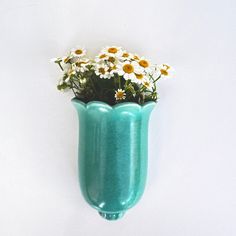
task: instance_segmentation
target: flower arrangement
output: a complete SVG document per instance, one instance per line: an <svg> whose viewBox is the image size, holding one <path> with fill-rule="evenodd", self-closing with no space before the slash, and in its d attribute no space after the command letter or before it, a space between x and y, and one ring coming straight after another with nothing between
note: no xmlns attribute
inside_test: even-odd
<svg viewBox="0 0 236 236"><path fill-rule="evenodd" d="M163 77L171 77L172 68L168 64L157 65L153 64L145 58L129 52L120 47L112 46L103 48L99 54L93 59L86 58L86 51L84 48L78 47L71 50L67 56L53 59L63 72L63 76L57 87L60 90L72 90L76 98L86 103L90 101L101 101L112 105L123 102L134 102L140 104L142 104L148 101L157 101L157 89L156 82Z"/></svg>

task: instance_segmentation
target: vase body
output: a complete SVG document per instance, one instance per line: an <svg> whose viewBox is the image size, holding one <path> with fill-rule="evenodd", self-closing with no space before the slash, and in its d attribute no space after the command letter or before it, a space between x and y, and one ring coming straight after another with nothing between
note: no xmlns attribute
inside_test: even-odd
<svg viewBox="0 0 236 236"><path fill-rule="evenodd" d="M86 201L99 212L101 216L109 220L114 220L122 217L125 211L135 205L142 195L145 185L147 173L148 135L148 124L150 114L156 102L148 102L143 105L139 105L135 103L123 103L112 106L102 102L93 101L86 104L74 98L72 101L78 113L79 119L79 180L82 193Z"/></svg>

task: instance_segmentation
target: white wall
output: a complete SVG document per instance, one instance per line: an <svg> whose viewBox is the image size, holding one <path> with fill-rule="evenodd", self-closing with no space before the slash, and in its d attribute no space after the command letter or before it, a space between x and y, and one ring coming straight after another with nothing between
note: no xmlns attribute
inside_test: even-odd
<svg viewBox="0 0 236 236"><path fill-rule="evenodd" d="M200 0L196 1L178 0L115 1L99 0L23 0L19 1L0 0L0 106L1 110L0 121L0 236L85 236L99 235L146 236L210 236L236 236L236 176L235 172L236 160L236 122L235 23L235 9L236 5L234 0ZM99 217L97 213L85 203L81 195L77 179L77 132L78 127L76 113L70 102L71 94L61 94L55 89L59 72L55 65L49 63L50 58L63 55L66 51L77 44L84 45L93 55L104 45L120 45L130 50L144 55L156 63L167 62L174 66L176 71L176 78L160 82L159 86L160 100L154 111L150 122L149 163L149 175L146 191L140 203L128 212L122 220L115 222L108 222Z"/></svg>

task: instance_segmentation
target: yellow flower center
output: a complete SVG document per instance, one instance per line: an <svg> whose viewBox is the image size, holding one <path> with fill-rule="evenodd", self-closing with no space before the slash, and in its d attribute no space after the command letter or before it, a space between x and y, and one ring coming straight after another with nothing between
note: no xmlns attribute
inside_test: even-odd
<svg viewBox="0 0 236 236"><path fill-rule="evenodd" d="M117 91L116 94L116 99L119 100L123 99L124 97L124 92L122 91Z"/></svg>
<svg viewBox="0 0 236 236"><path fill-rule="evenodd" d="M113 54L117 53L118 50L116 49L118 48L112 47L108 49L109 54L110 53L115 53Z"/></svg>
<svg viewBox="0 0 236 236"><path fill-rule="evenodd" d="M123 66L123 70L124 72L129 74L134 72L134 67L130 64L126 64Z"/></svg>
<svg viewBox="0 0 236 236"><path fill-rule="evenodd" d="M106 54L103 54L98 57L101 59L102 59L106 57Z"/></svg>
<svg viewBox="0 0 236 236"><path fill-rule="evenodd" d="M136 78L140 80L143 79L144 75L143 77L143 74L135 74Z"/></svg>
<svg viewBox="0 0 236 236"><path fill-rule="evenodd" d="M83 53L84 52L80 49L76 49L78 50L75 50L75 54L79 55Z"/></svg>
<svg viewBox="0 0 236 236"><path fill-rule="evenodd" d="M123 53L122 57L126 57L125 58L129 57L129 54L127 53Z"/></svg>
<svg viewBox="0 0 236 236"><path fill-rule="evenodd" d="M145 68L149 66L149 65L148 61L144 60L140 60L139 63L139 65Z"/></svg>
<svg viewBox="0 0 236 236"><path fill-rule="evenodd" d="M108 60L109 62L114 63L115 62L115 58L113 57L109 57Z"/></svg>
<svg viewBox="0 0 236 236"><path fill-rule="evenodd" d="M150 85L150 83L146 81L145 83L144 81L144 86L148 88Z"/></svg>
<svg viewBox="0 0 236 236"><path fill-rule="evenodd" d="M165 76L168 76L168 72L167 69L160 69L161 74Z"/></svg>
<svg viewBox="0 0 236 236"><path fill-rule="evenodd" d="M105 74L105 69L103 68L99 68L99 73L104 74Z"/></svg>

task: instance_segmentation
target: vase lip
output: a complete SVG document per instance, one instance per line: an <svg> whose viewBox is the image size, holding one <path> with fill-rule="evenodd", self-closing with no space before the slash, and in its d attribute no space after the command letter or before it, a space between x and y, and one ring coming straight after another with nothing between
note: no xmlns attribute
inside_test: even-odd
<svg viewBox="0 0 236 236"><path fill-rule="evenodd" d="M150 107L151 105L153 108L156 103L155 101L150 101L143 103L145 104L140 104L133 102L124 102L113 105L109 105L108 103L101 101L93 100L95 101L89 101L88 103L84 103L84 102L75 97L71 99L71 102L75 104L79 104L83 106L85 108L95 105L96 105L109 108L110 109L116 109L122 107L135 107L139 108Z"/></svg>

